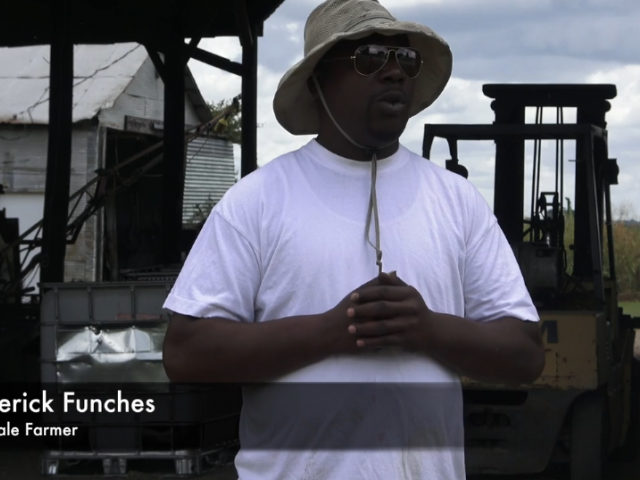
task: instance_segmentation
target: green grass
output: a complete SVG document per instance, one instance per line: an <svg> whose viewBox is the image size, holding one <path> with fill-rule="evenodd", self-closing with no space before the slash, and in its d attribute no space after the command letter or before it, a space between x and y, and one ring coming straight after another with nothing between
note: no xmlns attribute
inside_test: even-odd
<svg viewBox="0 0 640 480"><path fill-rule="evenodd" d="M640 317L640 302L620 302L618 306L622 307L625 314L634 316L635 317Z"/></svg>

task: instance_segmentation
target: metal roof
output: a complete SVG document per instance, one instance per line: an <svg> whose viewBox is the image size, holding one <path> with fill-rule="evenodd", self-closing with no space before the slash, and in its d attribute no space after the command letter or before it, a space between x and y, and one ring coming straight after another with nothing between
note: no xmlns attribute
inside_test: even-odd
<svg viewBox="0 0 640 480"><path fill-rule="evenodd" d="M167 31L179 20L185 38L209 38L223 36L240 36L241 29L236 20L236 10L243 4L238 0L112 0L105 2L78 0L17 0L3 3L2 15L3 25L0 31L0 47L51 44L54 11L65 3L69 8L68 27L74 44L104 44L134 42L143 43L163 43ZM250 23L255 26L257 35L262 35L263 24L285 0L245 0L246 12Z"/></svg>
<svg viewBox="0 0 640 480"><path fill-rule="evenodd" d="M94 118L101 110L111 108L116 100L121 95L132 80L148 56L146 49L141 45L132 43L106 45L75 45L74 50L74 72L73 123ZM28 47L0 48L0 123L27 124L48 124L49 112L49 68L50 46L30 46ZM210 119L211 115L188 69L186 69L186 92L195 109L202 122Z"/></svg>

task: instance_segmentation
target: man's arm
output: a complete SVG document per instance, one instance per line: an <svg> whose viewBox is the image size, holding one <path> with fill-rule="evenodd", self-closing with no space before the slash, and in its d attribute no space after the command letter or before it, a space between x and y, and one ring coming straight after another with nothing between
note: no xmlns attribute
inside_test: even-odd
<svg viewBox="0 0 640 480"><path fill-rule="evenodd" d="M514 318L503 318L485 322L476 322L456 316L433 312L428 308L419 292L394 275L381 274L381 286L357 292L352 298L359 305L350 309L348 315L353 320L349 330L357 339L357 345L362 349L398 346L406 350L427 354L440 363L460 374L476 380L498 383L531 383L539 377L544 367L545 355L538 323L522 321Z"/></svg>
<svg viewBox="0 0 640 480"><path fill-rule="evenodd" d="M166 334L163 352L163 361L168 377L175 382L260 382L267 381L321 360L327 356L331 347L320 316L299 316L257 323L244 323L221 318L198 319L174 313Z"/></svg>
<svg viewBox="0 0 640 480"><path fill-rule="evenodd" d="M349 318L346 312L355 305L350 293L331 310L317 315L296 316L255 323L247 323L221 318L196 318L178 314L173 315L166 334L163 349L163 359L165 370L171 381L178 382L266 382L322 360L334 354L357 354L363 351L356 346L356 339L348 333ZM365 291L380 284L377 277L359 287L358 291Z"/></svg>
<svg viewBox="0 0 640 480"><path fill-rule="evenodd" d="M425 346L436 360L460 374L478 381L497 383L533 383L540 375L546 362L538 322L524 321L513 318L504 318L480 323L450 315L435 314L434 322L439 328L431 342L425 339ZM429 344L434 345L430 350Z"/></svg>

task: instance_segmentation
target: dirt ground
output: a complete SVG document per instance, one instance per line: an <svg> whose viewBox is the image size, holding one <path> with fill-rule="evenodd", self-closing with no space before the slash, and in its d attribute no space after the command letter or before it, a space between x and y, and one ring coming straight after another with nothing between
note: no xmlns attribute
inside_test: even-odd
<svg viewBox="0 0 640 480"><path fill-rule="evenodd" d="M23 480L37 480L44 478L40 473L40 451L27 451L25 452L0 452L0 479ZM640 476L640 451L635 462L614 464L609 468L605 478L609 480L638 480ZM195 478L199 480L238 480L233 466L224 466L214 471ZM522 477L517 477L517 480L567 480L567 474L561 468L544 474ZM134 469L125 478L133 480L158 480L176 476L165 473L142 473ZM472 476L467 480L516 480L515 477L503 476ZM64 476L69 480L95 480L103 477L94 475L86 476Z"/></svg>

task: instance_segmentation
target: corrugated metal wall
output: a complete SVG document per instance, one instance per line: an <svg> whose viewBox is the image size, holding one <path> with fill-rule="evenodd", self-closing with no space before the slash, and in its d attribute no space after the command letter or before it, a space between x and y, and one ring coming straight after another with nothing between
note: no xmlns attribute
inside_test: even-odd
<svg viewBox="0 0 640 480"><path fill-rule="evenodd" d="M183 204L183 225L188 228L196 225L205 219L212 205L218 202L229 188L235 183L233 144L227 140L215 138L199 137L190 142L187 147L185 185ZM200 211L204 209L205 217ZM197 209L199 204L201 210Z"/></svg>
<svg viewBox="0 0 640 480"><path fill-rule="evenodd" d="M0 181L8 193L43 193L45 188L48 138L47 126L35 125L23 125L17 126L1 125L0 130ZM95 176L94 172L98 167L98 127L79 124L74 126L72 140L72 156L70 192L74 193ZM65 264L65 281L77 280L84 281L95 281L96 265L95 243L100 234L97 219L93 216L87 222L78 237L75 245L68 246ZM86 199L83 198L76 210L74 217L82 211L86 205ZM20 228L23 232L31 226L21 222ZM42 212L38 212L38 218L42 218ZM24 216L29 216L26 211Z"/></svg>
<svg viewBox="0 0 640 480"><path fill-rule="evenodd" d="M156 120L164 120L164 85L151 60L147 59L140 68L138 72L125 90L115 102L112 108L104 109L99 114L100 123L104 126L124 131L124 115ZM186 125L199 125L199 121L191 103L185 95L186 105L185 120Z"/></svg>

